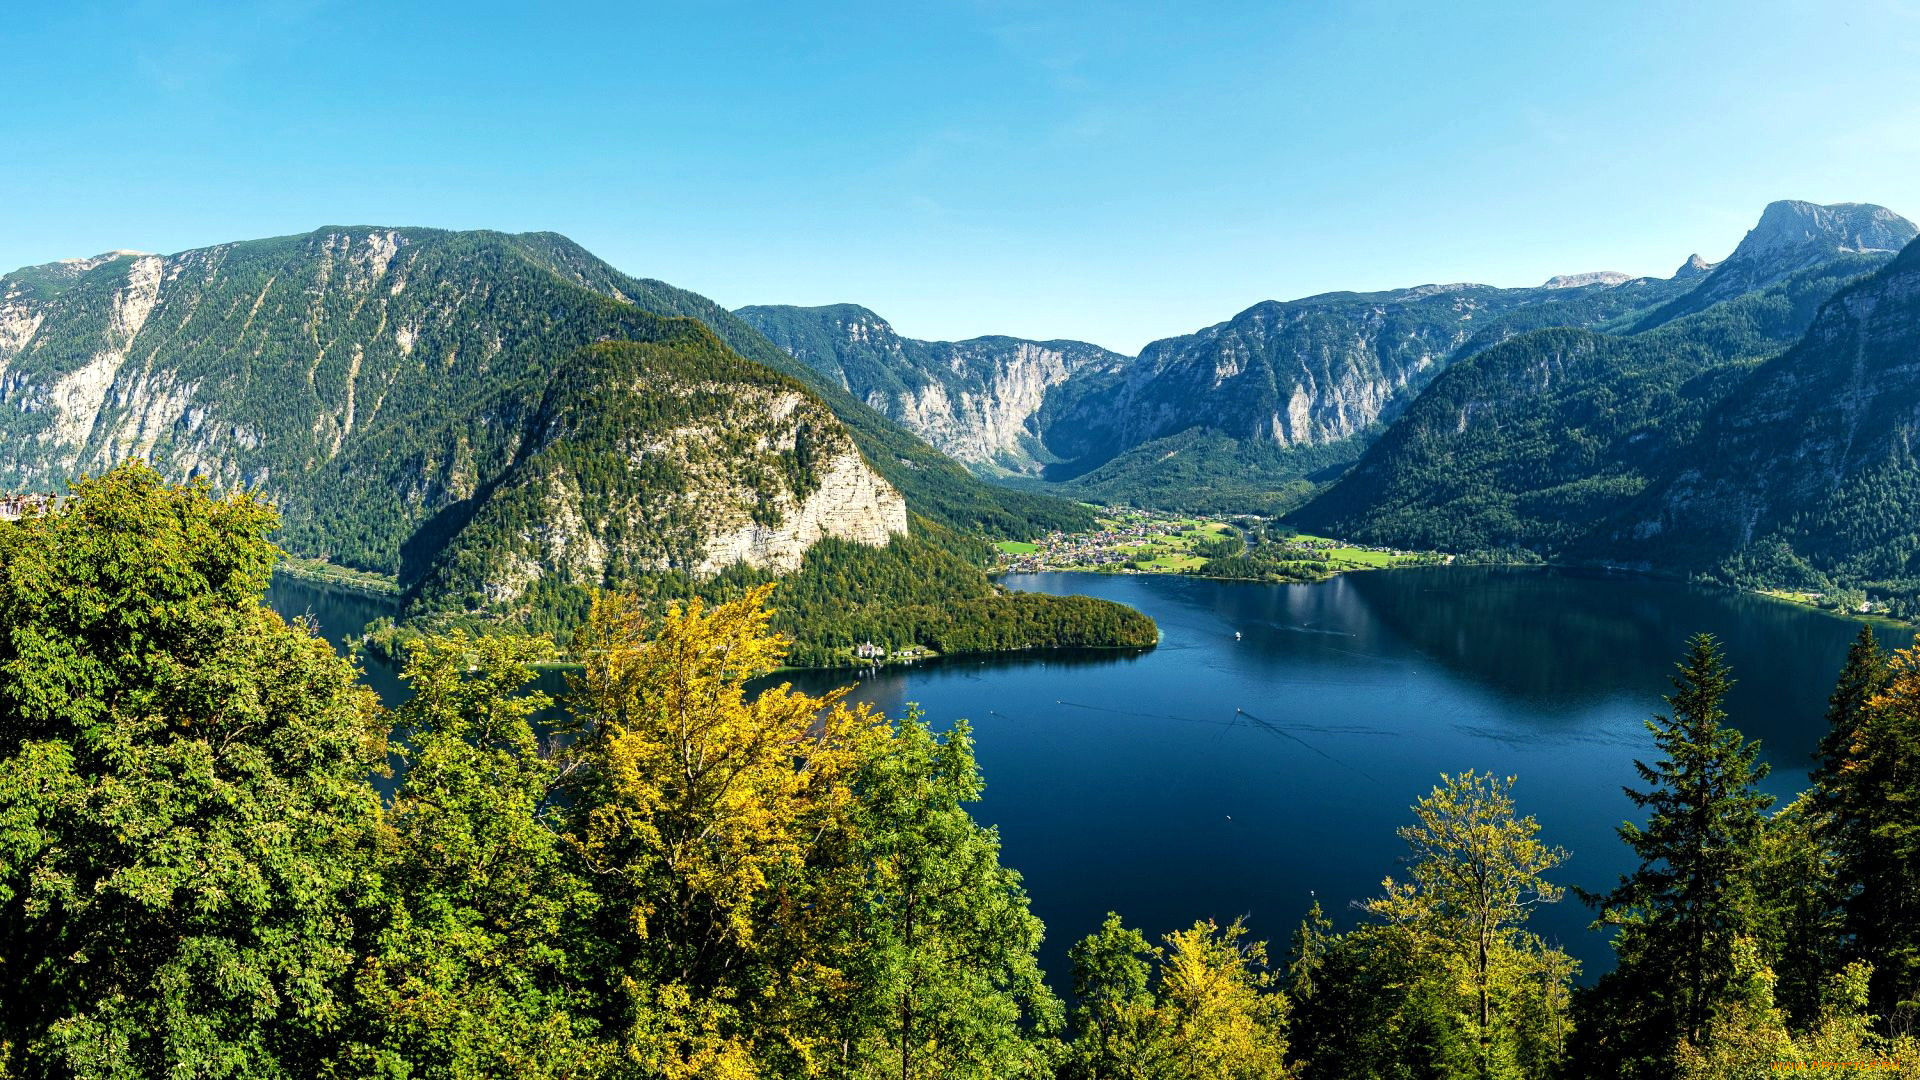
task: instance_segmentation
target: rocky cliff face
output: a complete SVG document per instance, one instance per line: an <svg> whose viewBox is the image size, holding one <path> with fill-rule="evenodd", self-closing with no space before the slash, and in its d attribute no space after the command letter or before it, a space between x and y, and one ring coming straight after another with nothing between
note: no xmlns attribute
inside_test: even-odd
<svg viewBox="0 0 1920 1080"><path fill-rule="evenodd" d="M1680 272L1685 279L1698 281L1695 289L1648 314L1633 327L1642 331L1703 310L1716 304L1769 287L1803 271L1845 255L1892 255L1920 234L1913 223L1890 210L1870 204L1849 203L1824 205L1785 199L1768 205L1754 228L1749 231L1732 254L1718 264L1705 264L1696 254Z"/></svg>
<svg viewBox="0 0 1920 1080"><path fill-rule="evenodd" d="M406 229L333 228L302 236L235 244L165 256L118 254L30 269L0 278L0 488L50 491L79 471L97 471L128 455L147 458L173 477L205 476L224 489L258 491L282 506L288 548L399 576L420 588L510 599L547 574L595 584L653 570L713 571L739 561L787 571L824 535L880 545L907 526L902 497L869 467L834 414L799 383L739 357L692 319L663 319L582 285L580 273L553 260L546 238Z"/></svg>
<svg viewBox="0 0 1920 1080"><path fill-rule="evenodd" d="M1599 281L1534 289L1502 289L1477 285L1434 285L1374 294L1333 294L1296 301L1263 303L1198 334L1152 342L1133 365L1104 377L1074 380L1050 395L1039 428L1048 448L1066 459L1095 464L1140 444L1193 428L1211 428L1233 437L1288 448L1314 447L1356 438L1391 416L1448 363L1538 325L1591 325L1671 294L1672 283L1636 278L1626 283Z"/></svg>
<svg viewBox="0 0 1920 1080"><path fill-rule="evenodd" d="M735 312L796 358L813 367L876 410L903 425L954 458L980 468L1034 473L1047 457L1033 424L1049 390L1082 373L1118 371L1130 359L1082 342L987 337L958 342L934 342L903 338L879 315L853 304L824 307L753 306Z"/></svg>
<svg viewBox="0 0 1920 1080"><path fill-rule="evenodd" d="M895 535L908 531L906 503L885 481L879 478L849 446L827 464L813 492L797 499L789 492L771 508L779 524L764 524L751 520L751 513L731 530L719 533L708 542L704 559L695 566L696 572L711 573L740 562L784 571L797 570L807 550L822 538L829 537L876 546L885 545Z"/></svg>

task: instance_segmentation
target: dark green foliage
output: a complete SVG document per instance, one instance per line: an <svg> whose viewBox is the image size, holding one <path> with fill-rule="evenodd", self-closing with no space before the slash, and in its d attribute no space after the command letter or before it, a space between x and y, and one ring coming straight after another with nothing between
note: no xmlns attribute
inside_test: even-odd
<svg viewBox="0 0 1920 1080"><path fill-rule="evenodd" d="M1295 509L1313 495L1318 477L1338 474L1357 457L1367 438L1363 435L1327 444L1284 448L1262 439L1236 438L1209 426L1201 426L1134 446L1089 471L1048 487L1078 498L1101 503L1219 515L1248 513L1277 516Z"/></svg>
<svg viewBox="0 0 1920 1080"><path fill-rule="evenodd" d="M1915 523L1920 500L1920 471L1908 442L1915 385L1910 358L1920 343L1920 309L1913 296L1920 279L1920 247L1911 247L1882 270L1835 293L1797 345L1764 364L1715 410L1689 452L1636 503L1604 542L1628 556L1703 571L1729 584L1808 588L1837 594L1853 590L1903 616L1920 610L1920 529Z"/></svg>
<svg viewBox="0 0 1920 1080"><path fill-rule="evenodd" d="M1618 928L1615 943L1620 963L1595 992L1602 997L1625 994L1633 1004L1596 1004L1595 1013L1611 1012L1617 1031L1605 1036L1634 1056L1660 1061L1682 1038L1698 1045L1714 1012L1733 994L1735 941L1755 933L1754 871L1759 859L1764 811L1773 799L1755 789L1768 770L1758 759L1759 747L1726 724L1721 704L1733 681L1717 640L1704 634L1691 639L1667 700L1672 712L1648 723L1662 757L1653 763L1634 762L1647 788L1625 790L1636 806L1650 811L1645 825L1622 824L1619 834L1642 862L1639 868L1598 901L1601 925Z"/></svg>
<svg viewBox="0 0 1920 1080"><path fill-rule="evenodd" d="M1816 776L1815 805L1820 812L1820 838L1835 855L1845 955L1873 964L1869 999L1873 1012L1900 1029L1920 1018L1920 666L1920 654L1908 649L1889 658L1880 653L1869 632L1863 630L1836 685L1828 715L1831 728L1822 742L1823 762Z"/></svg>

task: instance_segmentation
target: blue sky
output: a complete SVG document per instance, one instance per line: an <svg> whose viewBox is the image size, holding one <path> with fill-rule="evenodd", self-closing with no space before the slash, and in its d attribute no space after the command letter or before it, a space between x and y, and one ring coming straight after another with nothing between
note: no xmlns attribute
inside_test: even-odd
<svg viewBox="0 0 1920 1080"><path fill-rule="evenodd" d="M953 338L989 333L1081 338L1123 350L1219 321L1261 299L1442 281L1534 284L1555 273L1602 269L1668 274L1691 252L1723 257L1773 198L1877 202L1920 218L1920 3L1293 4L755 3L470 3L40 3L13 9L0 24L0 267L121 248L165 251L343 223L562 231L630 273L665 279L728 304L862 302L914 337Z"/></svg>

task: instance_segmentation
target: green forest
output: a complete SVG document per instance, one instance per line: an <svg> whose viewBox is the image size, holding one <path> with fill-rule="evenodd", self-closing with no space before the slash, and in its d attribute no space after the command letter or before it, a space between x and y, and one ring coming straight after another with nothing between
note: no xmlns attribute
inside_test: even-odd
<svg viewBox="0 0 1920 1080"><path fill-rule="evenodd" d="M1469 771L1444 776L1410 807L1406 862L1341 928L1316 905L1287 942L1255 942L1240 923L1134 929L1119 914L1071 949L1071 993L1057 997L1034 959L1043 930L995 835L968 815L984 784L964 721L940 733L915 713L886 718L833 693L746 689L787 658L765 583L718 604L596 595L575 644L584 665L550 730L533 723L552 702L528 686L551 644L533 636L438 633L405 644L411 700L385 709L310 624L287 623L260 603L277 558L272 509L127 467L80 485L65 511L0 525L0 1072L7 1077L1341 1077L1755 1077L1814 1062L1857 1062L1855 1074L1920 1066L1920 650L1886 654L1864 630L1834 685L1814 788L1782 808L1756 788L1765 766L1721 709L1732 675L1712 638L1696 637L1681 658L1632 797L1645 816L1619 830L1640 868L1588 902L1618 965L1584 986L1571 958L1527 930L1537 904L1571 901L1555 873L1567 856L1521 807L1522 781Z"/></svg>

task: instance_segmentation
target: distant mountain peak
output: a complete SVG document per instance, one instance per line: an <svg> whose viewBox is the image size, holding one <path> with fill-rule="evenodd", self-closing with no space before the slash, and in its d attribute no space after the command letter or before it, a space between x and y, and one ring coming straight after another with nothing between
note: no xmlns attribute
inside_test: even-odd
<svg viewBox="0 0 1920 1080"><path fill-rule="evenodd" d="M1726 262L1780 259L1784 257L1823 257L1846 252L1898 251L1920 234L1920 228L1893 211L1877 205L1861 203L1816 204L1798 200L1783 200L1768 204L1756 226L1750 230Z"/></svg>
<svg viewBox="0 0 1920 1080"><path fill-rule="evenodd" d="M1696 253L1689 256L1686 262L1681 265L1672 276L1671 280L1686 280L1704 277L1712 271L1717 264L1706 261L1703 257Z"/></svg>
<svg viewBox="0 0 1920 1080"><path fill-rule="evenodd" d="M1549 289L1577 288L1595 285L1615 286L1633 280L1631 275L1614 271L1592 271L1565 275L1557 275L1548 279L1541 287Z"/></svg>

